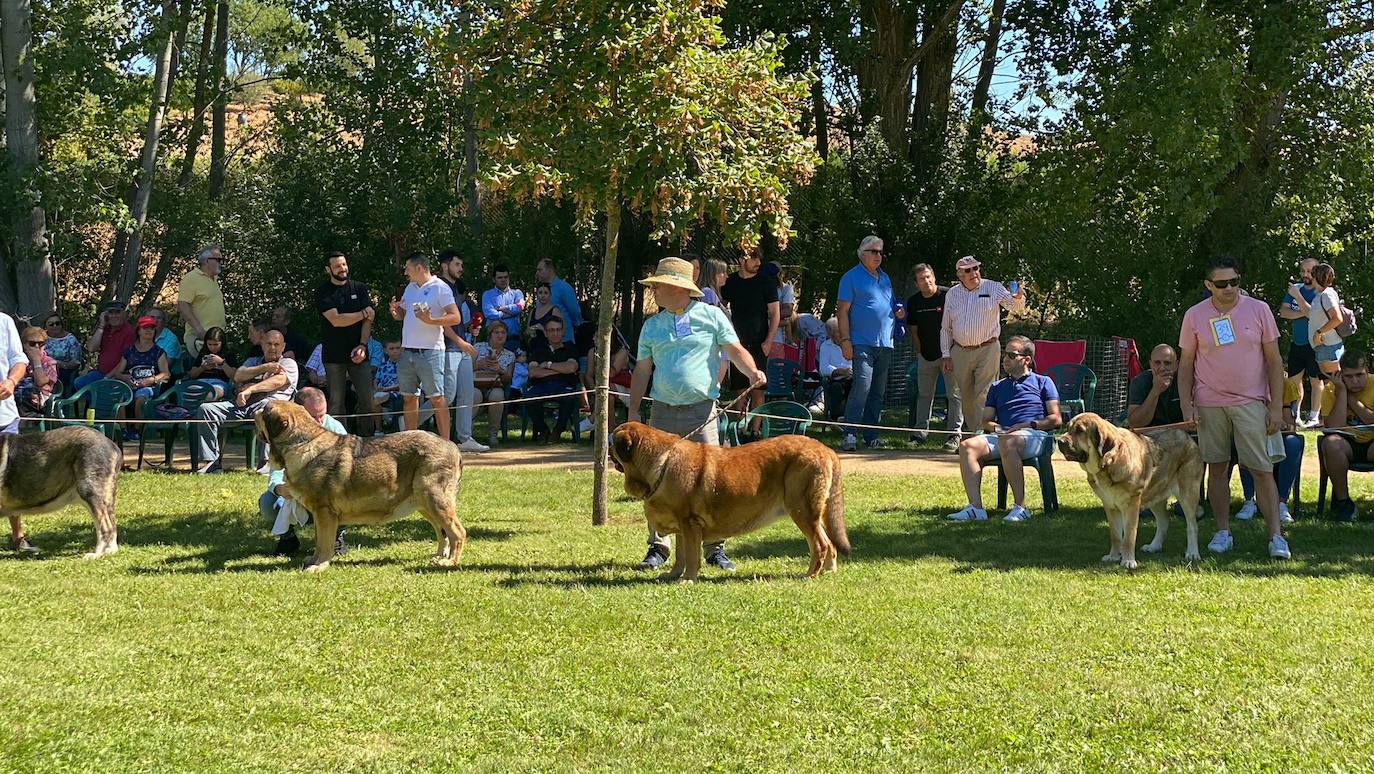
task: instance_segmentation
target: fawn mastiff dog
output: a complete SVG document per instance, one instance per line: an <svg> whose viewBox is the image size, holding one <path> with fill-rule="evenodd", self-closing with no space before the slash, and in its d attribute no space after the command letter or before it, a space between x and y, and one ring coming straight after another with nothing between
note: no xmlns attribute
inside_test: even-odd
<svg viewBox="0 0 1374 774"><path fill-rule="evenodd" d="M1103 562L1118 562L1127 569L1136 569L1135 546L1139 514L1142 504L1152 509L1157 523L1154 539L1141 550L1152 553L1161 551L1170 520L1167 504L1170 495L1176 497L1183 511L1187 526L1186 560L1199 561L1197 519L1200 486L1205 472L1198 446L1185 431L1174 428L1141 435L1110 423L1090 412L1073 416L1057 443L1065 458L1081 465L1093 490L1102 501L1109 525L1111 547Z"/></svg>
<svg viewBox="0 0 1374 774"><path fill-rule="evenodd" d="M96 547L84 557L91 559L115 553L118 549L115 507L117 480L122 461L119 449L111 440L92 428L81 426L64 426L43 432L15 435L0 435L0 516L19 516L56 510L79 499L90 510L96 530Z"/></svg>
<svg viewBox="0 0 1374 774"><path fill-rule="evenodd" d="M312 514L315 525L315 555L304 563L307 570L316 572L327 568L333 555L337 529L340 525L385 523L419 510L435 531L439 547L431 563L443 566L458 566L467 534L457 515L456 504L462 473L461 453L453 444L425 431L409 431L373 438L339 435L325 429L302 407L291 401L273 401L254 417L259 434L270 444L271 463L285 469L289 494Z"/></svg>
<svg viewBox="0 0 1374 774"><path fill-rule="evenodd" d="M806 578L837 569L837 555L850 552L843 514L843 489L839 456L834 451L808 436L788 435L727 449L693 442L638 422L627 422L613 432L611 454L615 467L625 475L625 492L643 501L647 521L661 534L677 534L675 562L665 578L693 581L699 576L702 542L720 540L751 532L788 514L806 537L811 559Z"/></svg>

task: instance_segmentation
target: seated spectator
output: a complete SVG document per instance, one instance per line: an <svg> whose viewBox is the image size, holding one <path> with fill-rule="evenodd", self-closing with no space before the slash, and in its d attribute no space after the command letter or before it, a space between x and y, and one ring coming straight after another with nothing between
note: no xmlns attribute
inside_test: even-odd
<svg viewBox="0 0 1374 774"><path fill-rule="evenodd" d="M139 440L140 434L143 402L157 394L161 386L170 382L171 378L169 361L165 352L156 343L156 321L145 315L138 320L136 341L124 353L110 377L128 383L133 390L134 401L131 414L136 421L124 431L124 440Z"/></svg>
<svg viewBox="0 0 1374 774"><path fill-rule="evenodd" d="M261 349L262 336L273 327L267 319L259 319L248 323L247 330L248 342L240 360L241 362L260 355Z"/></svg>
<svg viewBox="0 0 1374 774"><path fill-rule="evenodd" d="M280 331L271 330L261 336L262 356L247 359L236 371L234 377L237 388L235 400L202 403L196 410L196 418L203 421L197 425L197 431L200 459L204 463L197 472L202 474L216 472L221 469L219 430L226 422L249 420L268 403L274 400L289 400L294 393L299 370L294 360L284 357L285 340ZM251 459L249 466L255 465L256 461Z"/></svg>
<svg viewBox="0 0 1374 774"><path fill-rule="evenodd" d="M1159 344L1150 353L1150 368L1142 372L1131 380L1128 391L1127 427L1138 428L1179 423L1183 421L1176 378L1178 363L1174 348L1167 344Z"/></svg>
<svg viewBox="0 0 1374 774"><path fill-rule="evenodd" d="M544 327L549 320L556 318L564 323L563 328L567 327L561 310L553 303L551 286L547 283L540 283L535 289L535 304L531 313L531 319L528 329L529 342L532 349L536 339L545 338Z"/></svg>
<svg viewBox="0 0 1374 774"><path fill-rule="evenodd" d="M983 415L984 427L992 430L991 434L974 436L962 441L958 449L968 505L947 517L954 521L987 520L988 516L982 505L981 486L983 465L1000 459L1014 498L1014 507L1003 517L1006 522L1028 521L1030 513L1025 504L1024 460L1039 457L1053 440L1050 431L1060 426L1059 396L1052 380L1031 370L1034 353L1034 343L1022 336L1012 336L1004 347L1002 361L1007 377L994 383L988 393Z"/></svg>
<svg viewBox="0 0 1374 774"><path fill-rule="evenodd" d="M166 316L163 311L154 307L148 310L144 316L154 320L157 325L157 335L155 340L158 345L167 355L173 381L179 379L184 373L183 347L179 338L166 327Z"/></svg>
<svg viewBox="0 0 1374 774"><path fill-rule="evenodd" d="M322 344L317 344L312 351L305 365L305 372L310 385L323 389L327 386L327 381L326 371L322 357Z"/></svg>
<svg viewBox="0 0 1374 774"><path fill-rule="evenodd" d="M66 330L62 317L55 312L47 316L44 327L47 337L46 352L56 363L60 380L69 393L73 391L73 383L77 373L82 365L84 354L76 336Z"/></svg>
<svg viewBox="0 0 1374 774"><path fill-rule="evenodd" d="M367 343L369 361L374 369L381 367L382 363L387 359L385 351L384 344L374 337L370 336Z"/></svg>
<svg viewBox="0 0 1374 774"><path fill-rule="evenodd" d="M85 345L88 352L97 354L97 368L75 379L74 388L78 390L111 374L128 348L133 345L136 335L135 328L128 323L125 305L121 302L113 301L106 304L95 329Z"/></svg>
<svg viewBox="0 0 1374 774"><path fill-rule="evenodd" d="M1297 420L1294 409L1302 395L1301 376L1284 380L1284 405L1283 420L1281 428L1286 458L1275 466L1275 476L1278 493L1280 518L1281 523L1292 523L1293 518L1288 507L1287 502L1300 475L1305 447L1305 439L1297 430ZM1255 483L1248 469L1239 465L1244 502L1234 518L1247 521L1259 511L1255 498Z"/></svg>
<svg viewBox="0 0 1374 774"><path fill-rule="evenodd" d="M613 432L618 425L615 402L618 401L628 408L630 388L632 377L632 366L627 345L618 331L613 329L611 339L611 350L608 388L611 401L608 413L608 431ZM585 393L590 394L595 388L595 371L598 361L595 349L590 353L588 370L581 375ZM578 428L583 432L590 432L594 426L591 416L583 419Z"/></svg>
<svg viewBox="0 0 1374 774"><path fill-rule="evenodd" d="M1340 370L1336 378L1327 383L1322 395L1320 413L1325 429L1319 447L1332 487L1332 506L1335 517L1340 521L1353 522L1358 518L1358 511L1349 494L1348 475L1350 464L1374 462L1374 380L1370 380L1368 357L1356 349L1347 349L1339 361Z"/></svg>
<svg viewBox="0 0 1374 774"><path fill-rule="evenodd" d="M562 343L563 328L561 319L553 318L545 324L546 340L537 341L530 351L528 364L529 384L523 395L528 398L547 397L556 402L558 408L557 423L551 435L545 419L543 409L545 400L527 403L527 410L533 422L536 442L553 443L569 428L577 412L580 388L576 350L572 345ZM553 348L550 341L558 343Z"/></svg>
<svg viewBox="0 0 1374 774"><path fill-rule="evenodd" d="M234 393L234 377L239 362L226 342L224 330L219 327L211 327L205 334L201 351L197 353L192 367L187 373L187 378L203 382L211 386L212 390L209 399L214 401L222 400Z"/></svg>
<svg viewBox="0 0 1374 774"><path fill-rule="evenodd" d="M489 329L489 340L476 345L477 355L474 362L474 379L476 402L488 406L488 446L496 445L507 393L511 388L516 363L524 359L525 353L519 350L513 351L506 348L508 333L504 323L496 322Z"/></svg>
<svg viewBox="0 0 1374 774"><path fill-rule="evenodd" d="M827 338L820 344L819 357L819 372L823 381L824 396L823 403L819 407L830 421L838 421L843 414L853 382L853 373L852 362L844 357L840 346L836 342L839 336L838 327L838 318L832 317L826 322Z"/></svg>
<svg viewBox="0 0 1374 774"><path fill-rule="evenodd" d="M397 366L402 350L401 341L393 340L385 343L383 361L374 372L373 413L379 415L374 435L382 435L382 426L393 418L397 413L395 405L399 397L399 380Z"/></svg>
<svg viewBox="0 0 1374 774"><path fill-rule="evenodd" d="M43 329L33 325L21 331L21 339L28 365L24 376L18 383L15 389L15 400L21 416L42 416L44 407L52 394L59 377L57 363L44 349L49 337Z"/></svg>
<svg viewBox="0 0 1374 774"><path fill-rule="evenodd" d="M300 549L300 542L295 532L295 526L303 526L312 520L311 514L293 500L290 489L285 480L285 470L273 467L268 478L267 489L259 498L260 515L269 526L272 534L279 537L272 556L292 556ZM309 414L327 430L342 435L346 434L346 430L340 422L326 412L327 402L324 393L312 386L300 390L299 401ZM344 529L340 527L336 535L335 554L346 554L347 548L344 542Z"/></svg>

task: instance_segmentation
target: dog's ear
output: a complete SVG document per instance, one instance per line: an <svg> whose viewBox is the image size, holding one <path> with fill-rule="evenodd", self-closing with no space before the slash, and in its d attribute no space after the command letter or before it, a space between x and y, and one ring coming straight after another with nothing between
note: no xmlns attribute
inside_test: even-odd
<svg viewBox="0 0 1374 774"><path fill-rule="evenodd" d="M1116 463L1118 455L1117 447L1117 443L1110 433L1104 431L1104 428L1099 424L1094 427L1094 432L1098 437L1098 453L1103 467L1111 467Z"/></svg>

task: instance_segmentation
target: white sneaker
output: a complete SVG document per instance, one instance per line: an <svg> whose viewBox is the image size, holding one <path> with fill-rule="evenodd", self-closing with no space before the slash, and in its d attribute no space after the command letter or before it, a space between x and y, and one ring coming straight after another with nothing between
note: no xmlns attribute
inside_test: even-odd
<svg viewBox="0 0 1374 774"><path fill-rule="evenodd" d="M1315 428L1321 424L1321 418L1317 412L1309 412L1306 421L1302 423L1304 428Z"/></svg>
<svg viewBox="0 0 1374 774"><path fill-rule="evenodd" d="M1279 519L1282 524L1291 524L1294 520L1286 503L1280 501L1279 508Z"/></svg>
<svg viewBox="0 0 1374 774"><path fill-rule="evenodd" d="M1028 521L1031 515L1026 507L1019 505L1015 505L1003 518L1004 522L1021 522Z"/></svg>
<svg viewBox="0 0 1374 774"><path fill-rule="evenodd" d="M457 445L461 451L478 452L485 452L490 450L490 447L481 443L472 437L470 437Z"/></svg>
<svg viewBox="0 0 1374 774"><path fill-rule="evenodd" d="M1257 503L1253 498L1245 501L1235 515L1235 519L1242 521L1247 521L1253 518L1257 512Z"/></svg>
<svg viewBox="0 0 1374 774"><path fill-rule="evenodd" d="M841 451L851 452L857 450L857 438L855 434L845 434L843 440L841 447Z"/></svg>
<svg viewBox="0 0 1374 774"><path fill-rule="evenodd" d="M1291 552L1285 538L1281 535L1276 535L1269 541L1269 554L1271 558L1280 559L1291 559Z"/></svg>
<svg viewBox="0 0 1374 774"><path fill-rule="evenodd" d="M579 433L587 433L591 431L593 425L591 418L584 418L579 425Z"/></svg>
<svg viewBox="0 0 1374 774"><path fill-rule="evenodd" d="M948 514L947 519L954 521L985 521L989 518L985 509L976 507L968 504L965 508L954 513Z"/></svg>
<svg viewBox="0 0 1374 774"><path fill-rule="evenodd" d="M1233 546L1233 538L1228 530L1219 530L1210 541L1208 545L1208 550L1214 553L1220 554L1229 551Z"/></svg>

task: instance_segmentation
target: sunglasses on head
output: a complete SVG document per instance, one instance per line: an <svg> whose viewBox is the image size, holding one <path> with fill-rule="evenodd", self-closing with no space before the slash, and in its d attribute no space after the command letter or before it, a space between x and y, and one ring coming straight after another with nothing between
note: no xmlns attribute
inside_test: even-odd
<svg viewBox="0 0 1374 774"><path fill-rule="evenodd" d="M1231 287L1238 287L1240 283L1240 277L1238 276L1232 279L1209 281L1212 286L1218 289L1225 289Z"/></svg>

